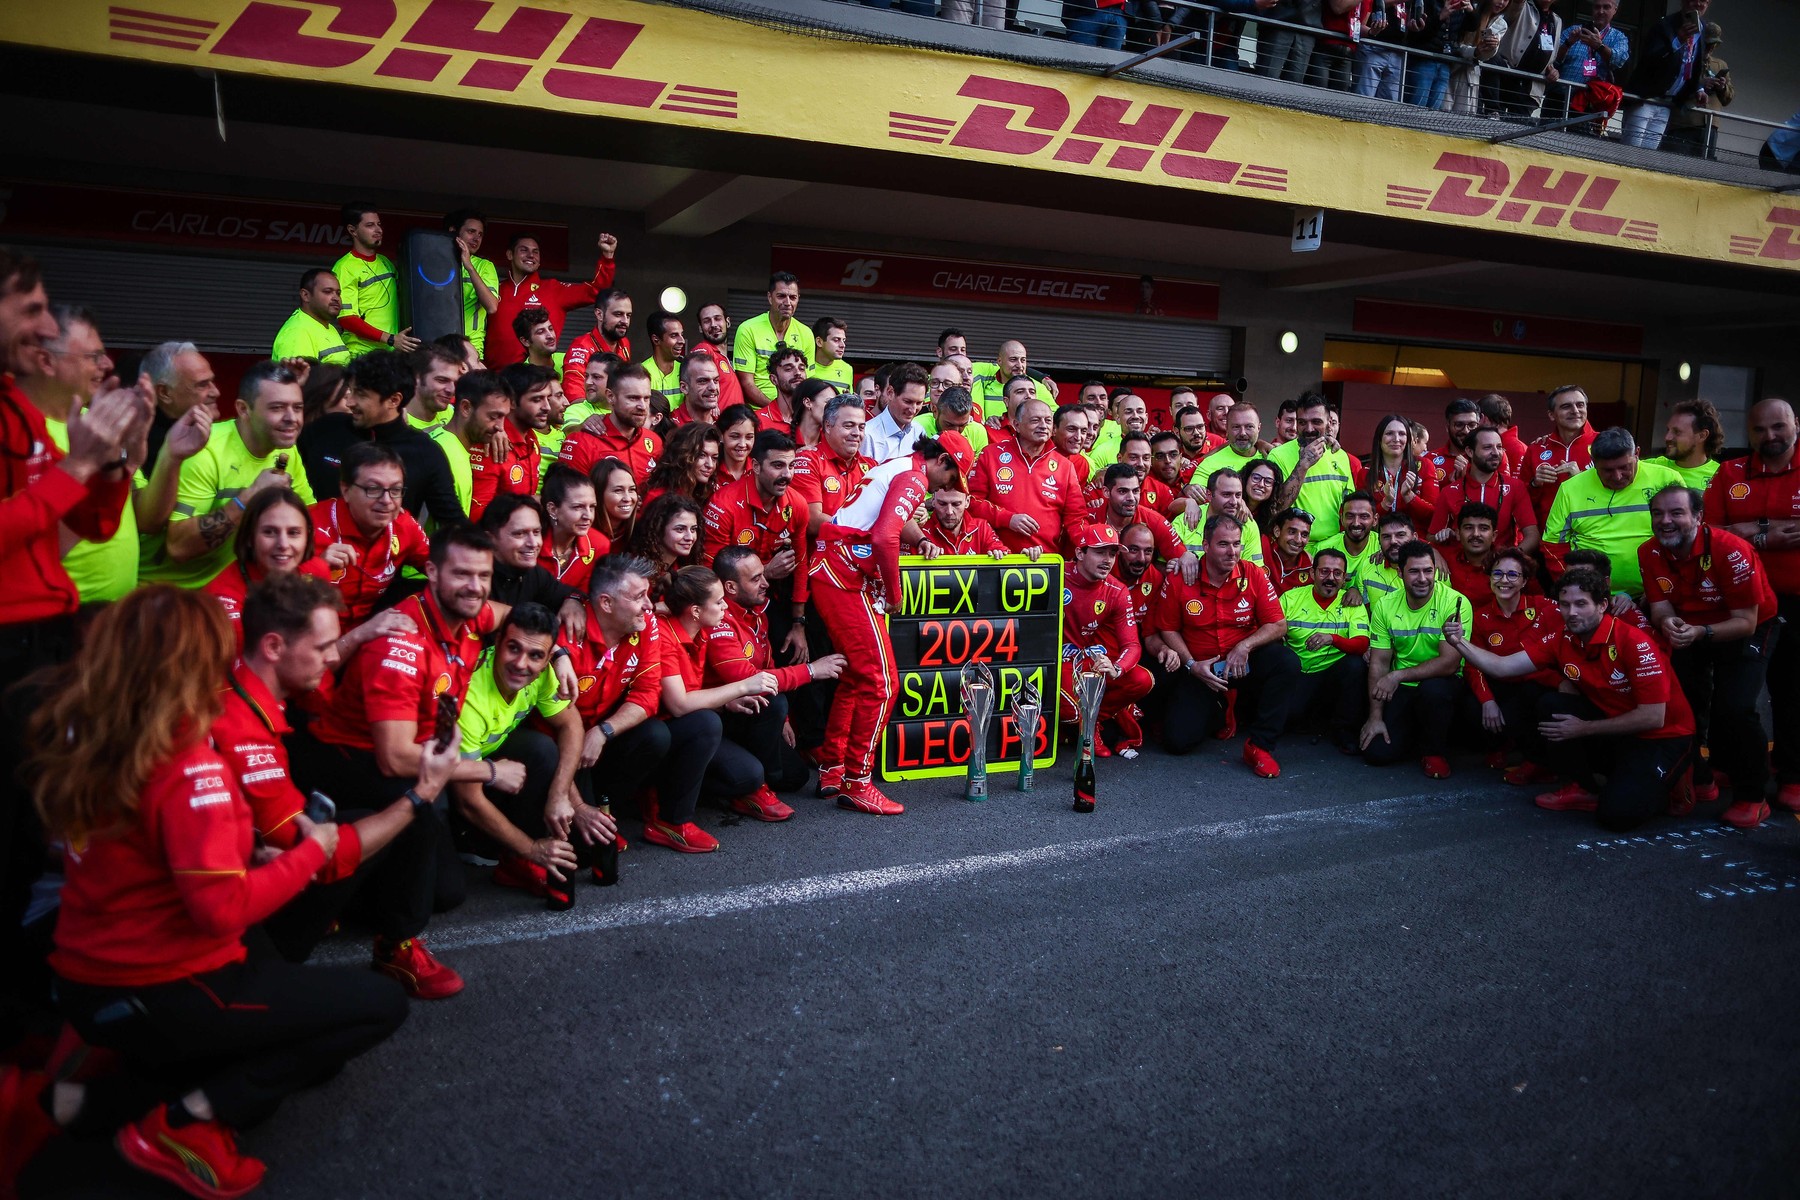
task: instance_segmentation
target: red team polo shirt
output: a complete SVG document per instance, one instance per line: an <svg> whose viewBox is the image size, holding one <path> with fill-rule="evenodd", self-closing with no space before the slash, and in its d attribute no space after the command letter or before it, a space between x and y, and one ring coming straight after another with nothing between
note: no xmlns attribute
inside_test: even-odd
<svg viewBox="0 0 1800 1200"><path fill-rule="evenodd" d="M1151 618L1162 588L1163 572L1153 564L1146 568L1145 572L1135 584L1126 579L1116 564L1113 576L1127 589L1132 599L1134 620L1140 630L1140 636L1152 629Z"/></svg>
<svg viewBox="0 0 1800 1200"><path fill-rule="evenodd" d="M1062 658L1066 663L1087 656L1097 647L1122 672L1131 670L1140 660L1142 649L1132 592L1109 575L1091 584L1073 569L1065 578Z"/></svg>
<svg viewBox="0 0 1800 1200"><path fill-rule="evenodd" d="M728 600L724 621L705 632L704 684L709 687L738 682L759 671L772 671L782 692L791 691L809 682L812 677L806 663L777 668L774 664L773 652L767 631L767 604L755 611Z"/></svg>
<svg viewBox="0 0 1800 1200"><path fill-rule="evenodd" d="M1445 482L1439 491L1427 532L1434 534L1445 529L1454 530L1458 513L1466 503L1484 503L1498 512L1494 545L1502 548L1517 545L1522 530L1539 524L1531 505L1527 488L1515 478L1498 472L1485 483L1475 483L1466 475L1460 480Z"/></svg>
<svg viewBox="0 0 1800 1200"><path fill-rule="evenodd" d="M990 444L977 460L970 485L970 514L988 521L1008 548L1018 553L1034 543L1050 553L1058 552L1066 531L1087 522L1087 505L1072 463L1049 445L1037 458L1027 458L1016 442L1005 445ZM1012 515L1029 515L1038 522L1038 533L1029 536L1013 531L1007 524Z"/></svg>
<svg viewBox="0 0 1800 1200"><path fill-rule="evenodd" d="M646 621L646 628L608 647L601 636L598 623L591 611L587 615L587 635L577 643L559 639L570 652L570 662L577 679L576 705L585 728L592 729L610 717L625 702L635 703L653 717L659 710L664 657L655 616Z"/></svg>
<svg viewBox="0 0 1800 1200"><path fill-rule="evenodd" d="M1704 513L1705 523L1722 532L1725 525L1768 519L1775 523L1800 519L1800 456L1796 456L1785 469L1769 472L1755 454L1722 463L1705 492ZM1800 595L1800 548L1760 551L1760 558L1773 591L1779 596Z"/></svg>
<svg viewBox="0 0 1800 1200"><path fill-rule="evenodd" d="M1470 641L1496 655L1505 657L1524 649L1528 642L1541 642L1560 636L1563 628L1560 612L1553 603L1540 596L1523 596L1510 618L1501 611L1497 600L1490 594L1485 602L1473 605L1472 626L1467 635ZM1493 699L1492 686L1478 669L1470 665L1465 671L1471 690L1477 699L1484 703ZM1563 678L1553 670L1542 669L1522 680L1555 690Z"/></svg>
<svg viewBox="0 0 1800 1200"><path fill-rule="evenodd" d="M488 458L486 444L470 449L472 483L470 519L477 522L498 494L536 495L541 469L541 448L533 431L516 429L509 417L501 426L507 437L507 454L503 460L493 461Z"/></svg>
<svg viewBox="0 0 1800 1200"><path fill-rule="evenodd" d="M330 707L313 723L312 734L323 743L364 750L373 750L372 725L379 721L416 721L415 743L423 744L434 735L437 697L448 691L460 704L483 651L482 638L496 628L495 609L487 604L476 618L451 625L427 590L403 601L393 609L413 619L417 633L389 635L367 643L354 654L342 670Z"/></svg>
<svg viewBox="0 0 1800 1200"><path fill-rule="evenodd" d="M373 535L364 534L340 499L315 503L310 510L314 525L315 560L331 583L338 588L346 607L344 626L347 630L366 620L403 565L423 572L429 557L429 540L415 518L401 509L389 526ZM322 559L326 550L334 544L348 545L356 554L356 561L347 568L327 566Z"/></svg>
<svg viewBox="0 0 1800 1200"><path fill-rule="evenodd" d="M793 496L792 489L775 501L766 500L758 490L754 474L747 473L745 478L716 492L705 509L703 560L709 563L724 548L734 545L752 548L766 564L782 547L792 547L796 556L792 598L798 604L808 599L808 509Z"/></svg>
<svg viewBox="0 0 1800 1200"><path fill-rule="evenodd" d="M170 982L220 969L247 957L241 934L290 901L326 863L322 847L311 839L264 867L250 868L254 839L252 816L227 763L204 738L176 751L153 769L139 794L136 821L124 834L93 837L86 845L65 847L65 878L50 964L57 974L78 983L104 987L138 987Z"/></svg>
<svg viewBox="0 0 1800 1200"><path fill-rule="evenodd" d="M642 488L661 456L662 444L658 435L647 428L628 433L620 429L613 414L607 414L604 419L606 433L600 436L579 429L568 436L560 455L559 462L587 475L596 464L609 457L617 458L628 466L637 485Z"/></svg>
<svg viewBox="0 0 1800 1200"><path fill-rule="evenodd" d="M1729 619L1731 609L1755 608L1758 626L1777 615L1777 600L1753 547L1745 540L1725 530L1702 526L1686 559L1676 559L1653 538L1639 546L1638 557L1645 585L1646 604L1667 600L1681 619L1693 625L1713 624Z"/></svg>
<svg viewBox="0 0 1800 1200"><path fill-rule="evenodd" d="M1289 567L1278 553L1273 536L1262 537L1263 568L1269 576L1278 596L1293 588L1310 584L1312 577L1312 560L1310 554L1303 550L1295 564Z"/></svg>
<svg viewBox="0 0 1800 1200"><path fill-rule="evenodd" d="M1226 653L1265 624L1285 621L1284 611L1265 572L1257 565L1240 560L1225 581L1216 588L1209 583L1203 568L1194 584L1187 584L1179 571L1167 574L1158 603L1156 626L1159 630L1179 632L1191 655L1197 659L1209 659Z"/></svg>
<svg viewBox="0 0 1800 1200"><path fill-rule="evenodd" d="M605 536L591 530L578 538L567 561L558 563L551 542L547 539L541 549L538 563L560 583L586 594L594 565L598 558L606 556L610 551L610 541Z"/></svg>
<svg viewBox="0 0 1800 1200"><path fill-rule="evenodd" d="M996 550L1003 551L1007 549L994 530L986 521L965 514L959 529L953 534L943 529L934 514L919 520L917 524L925 542L936 545L946 554L965 555L989 554Z"/></svg>
<svg viewBox="0 0 1800 1200"><path fill-rule="evenodd" d="M803 509L819 502L823 514L828 518L836 514L846 498L869 470L877 465L873 459L858 453L847 461L839 458L824 445L804 449L795 455L789 493Z"/></svg>
<svg viewBox="0 0 1800 1200"><path fill-rule="evenodd" d="M1637 629L1608 613L1585 645L1565 630L1547 641L1527 639L1521 647L1538 667L1556 669L1607 717L1621 716L1644 704L1666 703L1664 723L1659 729L1636 735L1648 739L1690 737L1694 731L1693 717L1685 696L1654 641Z"/></svg>

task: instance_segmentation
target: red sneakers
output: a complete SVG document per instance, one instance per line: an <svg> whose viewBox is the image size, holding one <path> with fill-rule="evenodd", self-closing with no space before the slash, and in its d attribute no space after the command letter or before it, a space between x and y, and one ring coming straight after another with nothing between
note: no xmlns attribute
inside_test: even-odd
<svg viewBox="0 0 1800 1200"><path fill-rule="evenodd" d="M1784 784L1778 788L1776 803L1782 807L1795 812L1800 812L1800 784Z"/></svg>
<svg viewBox="0 0 1800 1200"><path fill-rule="evenodd" d="M36 1154L60 1129L42 1107L41 1096L52 1081L46 1072L28 1071L10 1064L0 1068L0 1196L13 1196L18 1174Z"/></svg>
<svg viewBox="0 0 1800 1200"><path fill-rule="evenodd" d="M858 780L846 780L843 789L837 796L838 807L879 816L899 815L904 812L904 807L886 796L867 778Z"/></svg>
<svg viewBox="0 0 1800 1200"><path fill-rule="evenodd" d="M1556 773L1527 760L1503 772L1503 782L1515 786L1529 786L1534 784L1552 782L1556 777Z"/></svg>
<svg viewBox="0 0 1800 1200"><path fill-rule="evenodd" d="M1445 779L1450 777L1452 773L1450 765L1445 758L1438 756L1423 756L1420 761L1423 773L1428 777L1434 779Z"/></svg>
<svg viewBox="0 0 1800 1200"><path fill-rule="evenodd" d="M384 939L376 938L373 963L374 969L397 980L413 999L432 1000L450 997L460 992L466 986L459 974L437 960L418 939L412 938L390 945Z"/></svg>
<svg viewBox="0 0 1800 1200"><path fill-rule="evenodd" d="M1535 803L1538 807L1553 811L1574 811L1591 812L1597 809L1598 796L1588 791L1578 783L1571 782L1556 791L1539 794L1535 799Z"/></svg>
<svg viewBox="0 0 1800 1200"><path fill-rule="evenodd" d="M519 855L504 855L492 873L492 882L498 886L521 889L538 898L543 898L547 893L547 871Z"/></svg>
<svg viewBox="0 0 1800 1200"><path fill-rule="evenodd" d="M644 836L647 841L682 853L705 853L715 851L720 842L691 822L673 825L658 821L645 824Z"/></svg>
<svg viewBox="0 0 1800 1200"><path fill-rule="evenodd" d="M1221 726L1214 736L1218 740L1229 740L1235 737L1237 733L1237 716L1236 711L1238 691L1234 689L1227 692L1225 702L1225 711Z"/></svg>
<svg viewBox="0 0 1800 1200"><path fill-rule="evenodd" d="M1258 777L1269 779L1277 778L1280 773L1280 765L1270 752L1246 740L1242 753L1243 761Z"/></svg>
<svg viewBox="0 0 1800 1200"><path fill-rule="evenodd" d="M843 790L844 776L844 767L839 765L821 767L818 772L816 795L820 798L830 798L837 795Z"/></svg>
<svg viewBox="0 0 1800 1200"><path fill-rule="evenodd" d="M1693 783L1692 788L1692 799L1699 803L1709 803L1716 802L1720 797L1720 788L1716 779L1705 783Z"/></svg>
<svg viewBox="0 0 1800 1200"><path fill-rule="evenodd" d="M1730 805L1720 817L1725 823L1741 829L1755 828L1772 814L1770 807L1765 801L1739 801Z"/></svg>
<svg viewBox="0 0 1800 1200"><path fill-rule="evenodd" d="M169 1126L166 1106L159 1106L137 1122L125 1125L114 1138L119 1153L135 1168L162 1179L203 1200L229 1200L247 1195L262 1182L266 1169L262 1161L239 1154L231 1131L217 1121L196 1121L177 1129Z"/></svg>
<svg viewBox="0 0 1800 1200"><path fill-rule="evenodd" d="M764 822L779 822L793 817L794 810L783 802L765 783L756 792L730 800L730 807L734 811Z"/></svg>

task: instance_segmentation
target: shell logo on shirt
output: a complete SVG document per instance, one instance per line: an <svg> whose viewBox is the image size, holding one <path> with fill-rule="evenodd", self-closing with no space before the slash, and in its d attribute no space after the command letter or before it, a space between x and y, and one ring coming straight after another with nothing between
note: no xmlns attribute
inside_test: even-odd
<svg viewBox="0 0 1800 1200"><path fill-rule="evenodd" d="M1579 680L1581 672L1577 664L1569 663L1564 666L1564 673L1570 680Z"/></svg>
<svg viewBox="0 0 1800 1200"><path fill-rule="evenodd" d="M737 538L738 545L749 545L753 543L755 539L755 534L753 530L746 529L740 532Z"/></svg>
<svg viewBox="0 0 1800 1200"><path fill-rule="evenodd" d="M1197 599L1191 599L1185 603L1185 609L1188 614L1196 617L1201 615L1205 606L1202 601Z"/></svg>
<svg viewBox="0 0 1800 1200"><path fill-rule="evenodd" d="M1747 483L1740 482L1732 485L1728 491L1728 496L1733 499L1740 500L1748 498L1751 490Z"/></svg>
<svg viewBox="0 0 1800 1200"><path fill-rule="evenodd" d="M1002 466L996 473L996 477L1003 482L1011 480L1015 475L1011 467Z"/></svg>
<svg viewBox="0 0 1800 1200"><path fill-rule="evenodd" d="M334 584L339 584L346 578L347 572L347 568L342 565L336 565L331 568L330 575L330 582Z"/></svg>
<svg viewBox="0 0 1800 1200"><path fill-rule="evenodd" d="M441 695L449 691L452 685L452 679L447 671L438 676L433 685L433 697Z"/></svg>
<svg viewBox="0 0 1800 1200"><path fill-rule="evenodd" d="M524 470L522 464L513 464L509 471L509 482L516 484L521 483L524 478Z"/></svg>
<svg viewBox="0 0 1800 1200"><path fill-rule="evenodd" d="M584 675L579 677L577 686L580 693L585 693L591 690L597 682L597 677L590 675Z"/></svg>
<svg viewBox="0 0 1800 1200"><path fill-rule="evenodd" d="M822 484L823 490L830 492L838 492L841 488L841 484L839 480L835 478L826 478Z"/></svg>
<svg viewBox="0 0 1800 1200"><path fill-rule="evenodd" d="M1666 577L1658 576L1655 580L1657 586L1667 592L1673 590L1672 585L1672 581Z"/></svg>
<svg viewBox="0 0 1800 1200"><path fill-rule="evenodd" d="M1489 634L1488 641L1489 645L1497 648L1501 646L1504 640L1502 634L1495 632Z"/></svg>

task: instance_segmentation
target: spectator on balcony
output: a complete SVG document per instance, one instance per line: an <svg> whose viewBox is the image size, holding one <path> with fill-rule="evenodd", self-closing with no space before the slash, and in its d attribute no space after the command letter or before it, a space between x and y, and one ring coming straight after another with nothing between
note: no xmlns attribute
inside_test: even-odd
<svg viewBox="0 0 1800 1200"><path fill-rule="evenodd" d="M1353 84L1353 61L1357 56L1368 7L1374 0L1322 0L1322 22L1329 35L1318 39L1309 67L1307 80L1310 84L1342 92L1350 91Z"/></svg>
<svg viewBox="0 0 1800 1200"><path fill-rule="evenodd" d="M1662 148L1706 158L1716 158L1716 148L1711 131L1713 122L1704 114L1729 107L1735 96L1729 67L1717 52L1723 41L1720 27L1715 23L1706 23L1703 38L1703 54L1701 66L1701 86L1690 105L1675 110L1671 115Z"/></svg>
<svg viewBox="0 0 1800 1200"><path fill-rule="evenodd" d="M990 29L1003 29L1005 25L1005 6L1001 0L944 0L938 15L945 20L977 24Z"/></svg>
<svg viewBox="0 0 1800 1200"><path fill-rule="evenodd" d="M1631 56L1627 35L1611 24L1618 7L1617 0L1593 0L1591 20L1568 26L1559 44L1557 62L1546 71L1546 78L1552 82L1562 82L1575 93L1570 102L1571 112L1593 111L1604 106L1590 90L1597 83L1615 89ZM1574 127L1596 136L1603 132L1604 120Z"/></svg>
<svg viewBox="0 0 1800 1200"><path fill-rule="evenodd" d="M1355 90L1360 95L1398 102L1401 98L1401 81L1405 72L1404 53L1400 48L1406 44L1411 22L1415 19L1422 0L1362 0L1363 37L1359 51L1355 58Z"/></svg>
<svg viewBox="0 0 1800 1200"><path fill-rule="evenodd" d="M1125 14L1125 0L1081 0L1081 2L1065 6L1065 11L1071 10L1065 23L1069 33L1069 40L1075 43L1115 50L1122 49L1127 29Z"/></svg>
<svg viewBox="0 0 1800 1200"><path fill-rule="evenodd" d="M1792 172L1800 171L1800 112L1796 112L1784 125L1769 136L1759 154L1759 162L1766 169Z"/></svg>
<svg viewBox="0 0 1800 1200"><path fill-rule="evenodd" d="M1410 48L1423 54L1414 54L1408 66L1411 75L1406 94L1407 103L1434 111L1442 109L1448 93L1451 69L1449 62L1442 58L1431 58L1424 55L1451 56L1454 48L1449 20L1471 7L1472 0L1415 0L1415 10L1408 21L1407 42Z"/></svg>
<svg viewBox="0 0 1800 1200"><path fill-rule="evenodd" d="M1501 42L1510 29L1513 0L1482 0L1477 6L1464 8L1449 22L1454 39L1454 52L1461 63L1453 71L1449 89L1452 111L1461 115L1478 116L1483 112L1482 64L1504 67L1510 65L1500 55Z"/></svg>
<svg viewBox="0 0 1800 1200"><path fill-rule="evenodd" d="M1508 13L1510 27L1501 42L1500 57L1517 70L1541 76L1552 63L1563 28L1562 18L1555 12L1555 0L1519 0ZM1536 113L1544 93L1544 84L1516 75L1495 74L1490 82L1489 95L1490 109L1504 116L1531 117Z"/></svg>
<svg viewBox="0 0 1800 1200"><path fill-rule="evenodd" d="M1645 31L1629 89L1644 99L1625 110L1622 139L1626 144L1645 149L1659 149L1673 110L1705 94L1701 68L1703 56L1703 18L1712 0L1684 0L1679 11L1663 18Z"/></svg>
<svg viewBox="0 0 1800 1200"><path fill-rule="evenodd" d="M1295 83L1305 82L1317 38L1300 30L1260 24L1257 28L1257 73ZM1280 0L1267 14L1272 20L1322 30L1324 0Z"/></svg>

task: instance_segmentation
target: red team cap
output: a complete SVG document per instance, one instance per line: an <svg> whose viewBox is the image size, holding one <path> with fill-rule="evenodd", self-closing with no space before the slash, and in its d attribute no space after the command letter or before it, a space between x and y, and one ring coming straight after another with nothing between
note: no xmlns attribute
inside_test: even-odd
<svg viewBox="0 0 1800 1200"><path fill-rule="evenodd" d="M1102 523L1092 523L1081 526L1074 536L1075 546L1080 549L1099 548L1117 549L1120 544L1117 532L1109 525Z"/></svg>
<svg viewBox="0 0 1800 1200"><path fill-rule="evenodd" d="M956 463L960 477L958 481L957 490L967 491L969 478L972 472L975 457L971 446L963 434L953 431L944 431L937 434L935 439Z"/></svg>

